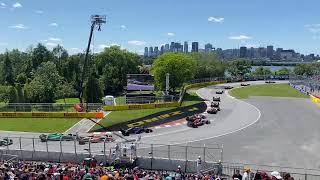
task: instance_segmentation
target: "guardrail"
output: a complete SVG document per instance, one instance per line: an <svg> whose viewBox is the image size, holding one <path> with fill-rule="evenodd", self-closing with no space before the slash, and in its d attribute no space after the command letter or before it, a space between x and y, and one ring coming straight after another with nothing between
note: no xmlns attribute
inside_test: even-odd
<svg viewBox="0 0 320 180"><path fill-rule="evenodd" d="M76 112L76 110L74 108L74 104L69 103L65 104L47 103L2 103L4 104L0 104L0 112ZM89 103L87 104L86 104L88 108L88 111L95 111L103 106L102 105L101 103Z"/></svg>

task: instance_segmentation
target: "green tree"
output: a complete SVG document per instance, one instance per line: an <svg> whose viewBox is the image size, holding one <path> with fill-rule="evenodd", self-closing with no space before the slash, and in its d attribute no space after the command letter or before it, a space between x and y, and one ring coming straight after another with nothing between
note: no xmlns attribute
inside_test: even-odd
<svg viewBox="0 0 320 180"><path fill-rule="evenodd" d="M207 78L216 77L223 77L225 73L226 66L225 65L220 59L219 55L216 53L192 53L191 55L194 59L196 63L195 79Z"/></svg>
<svg viewBox="0 0 320 180"><path fill-rule="evenodd" d="M252 66L251 68L251 63L249 61L241 59L240 59L233 61L228 64L228 66L227 70L230 74L232 77L237 78L243 79L246 74L250 73Z"/></svg>
<svg viewBox="0 0 320 180"><path fill-rule="evenodd" d="M102 89L98 79L97 78L95 72L93 73L91 73L85 86L85 98L87 103L101 103L101 102L103 95Z"/></svg>
<svg viewBox="0 0 320 180"><path fill-rule="evenodd" d="M51 52L43 45L39 43L36 48L35 47L32 51L32 56L31 60L33 69L37 69L43 62L51 61L53 60L53 56Z"/></svg>
<svg viewBox="0 0 320 180"><path fill-rule="evenodd" d="M0 102L3 102L8 103L10 99L10 94L11 86L0 86Z"/></svg>
<svg viewBox="0 0 320 180"><path fill-rule="evenodd" d="M46 62L41 64L41 65L37 70L34 76L35 76L33 80L28 84L26 84L25 88L27 93L27 97L29 101L29 102L40 103L50 103L54 102L56 92L62 81L62 79L59 75L58 70L57 72L56 65L52 62Z"/></svg>
<svg viewBox="0 0 320 180"><path fill-rule="evenodd" d="M176 88L180 87L185 83L193 79L195 74L195 68L196 64L194 60L191 56L185 54L179 53L165 53L157 58L153 64L152 71L153 76L154 74L156 86L159 90L163 90L165 89L166 81L166 74L169 73L170 75L170 87L174 92Z"/></svg>
<svg viewBox="0 0 320 180"><path fill-rule="evenodd" d="M253 73L253 75L258 76L265 76L263 77L272 75L272 70L271 72L270 68L264 68L263 66L259 66Z"/></svg>
<svg viewBox="0 0 320 180"><path fill-rule="evenodd" d="M281 75L279 76L285 75L289 75L291 73L290 69L286 68L282 68L278 70L275 72L275 75Z"/></svg>
<svg viewBox="0 0 320 180"><path fill-rule="evenodd" d="M14 85L14 81L13 70L11 61L9 57L9 53L7 52L6 51L5 60L4 58L3 69L2 67L3 72L2 76L3 76L4 83L10 85Z"/></svg>
<svg viewBox="0 0 320 180"><path fill-rule="evenodd" d="M75 97L77 93L76 92L72 85L72 84L65 82L64 82L58 86L56 94L56 99L61 98L65 99L64 100L65 105L66 103L66 99L64 98L69 97Z"/></svg>
<svg viewBox="0 0 320 180"><path fill-rule="evenodd" d="M97 76L101 76L101 80L104 85L104 90L105 94L116 94L122 91L124 86L126 86L127 80L127 74L134 74L139 73L139 65L141 65L140 57L136 54L128 52L127 50L123 50L117 46L113 46L109 48L105 48L103 52L99 53L96 58L96 62L95 66L97 70Z"/></svg>

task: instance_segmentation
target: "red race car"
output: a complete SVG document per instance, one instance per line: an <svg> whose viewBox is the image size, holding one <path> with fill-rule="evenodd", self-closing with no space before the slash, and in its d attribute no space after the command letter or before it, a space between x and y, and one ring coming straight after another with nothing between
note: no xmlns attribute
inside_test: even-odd
<svg viewBox="0 0 320 180"><path fill-rule="evenodd" d="M201 126L205 124L210 124L210 121L205 119L205 116L201 114L199 114L195 115L186 117L187 122L187 126L189 127L198 128L196 127Z"/></svg>
<svg viewBox="0 0 320 180"><path fill-rule="evenodd" d="M116 140L112 137L111 133L103 133L97 134L99 133L94 133L86 137L84 137L78 140L80 145L83 145L90 142L91 143L109 142L113 142Z"/></svg>
<svg viewBox="0 0 320 180"><path fill-rule="evenodd" d="M207 112L207 113L212 114L217 114L218 111L220 111L216 108L212 107L208 109Z"/></svg>

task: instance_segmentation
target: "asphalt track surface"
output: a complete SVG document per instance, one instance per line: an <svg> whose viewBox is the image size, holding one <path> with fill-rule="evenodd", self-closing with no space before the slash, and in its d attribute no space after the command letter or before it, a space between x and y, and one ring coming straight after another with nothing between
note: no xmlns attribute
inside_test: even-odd
<svg viewBox="0 0 320 180"><path fill-rule="evenodd" d="M231 97L226 93L222 95L216 95L215 93L217 86L212 86L196 91L202 98L211 100L213 96L221 96L221 112L215 115L207 115L207 118L213 123L195 129L187 127L183 125L160 129L156 129L154 133L142 135L140 148L142 154L146 154L150 149L150 145L144 145L152 143L155 144L153 148L155 156L167 158L168 156L167 150L168 146L161 146L165 144L172 144L170 151L176 151L169 156L177 156L177 158L184 158L185 145L197 147L214 147L218 144L223 144L223 161L228 162L232 162L275 165L279 166L290 167L319 168L320 164L318 160L320 156L318 152L320 148L320 133L319 129L320 121L320 107L312 102L308 99L290 98L252 97L246 100L238 100ZM37 150L46 150L45 143L41 143L37 138L39 134L35 133L1 132L0 136L5 137L5 136L16 137L20 136L25 137L35 137L35 146ZM74 152L74 142L62 142L63 151L68 152ZM200 149L195 148L187 151L188 158L195 159L199 154ZM60 151L59 142L49 142L49 151ZM24 141L22 145L23 149L32 149L33 140L29 138L28 142ZM91 150L97 152L101 151L101 144L91 144ZM77 145L77 152L84 152L88 145L82 146ZM8 148L12 149L19 148L19 143L14 144ZM241 85L238 83L228 84L235 87ZM250 82L250 84L260 84L265 82ZM219 152L211 155L217 158ZM133 140L137 136L130 136ZM18 142L18 138L13 141Z"/></svg>

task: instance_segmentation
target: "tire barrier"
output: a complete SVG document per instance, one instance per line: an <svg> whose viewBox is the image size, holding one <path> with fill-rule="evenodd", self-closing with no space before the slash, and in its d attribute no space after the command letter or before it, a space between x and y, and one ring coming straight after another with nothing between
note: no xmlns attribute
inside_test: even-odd
<svg viewBox="0 0 320 180"><path fill-rule="evenodd" d="M89 118L102 119L103 117L103 112L86 112L80 113L72 112L68 113L60 112L4 112L0 113L0 118Z"/></svg>

